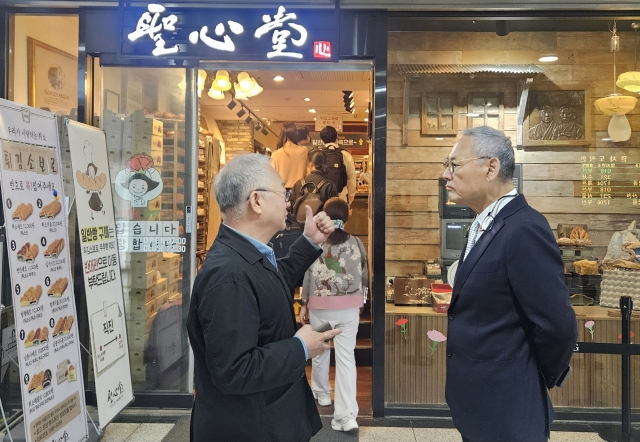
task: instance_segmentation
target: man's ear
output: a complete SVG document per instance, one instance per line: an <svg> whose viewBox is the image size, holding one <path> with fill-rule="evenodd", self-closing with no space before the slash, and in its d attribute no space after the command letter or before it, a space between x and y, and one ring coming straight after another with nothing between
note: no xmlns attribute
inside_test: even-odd
<svg viewBox="0 0 640 442"><path fill-rule="evenodd" d="M252 192L249 198L248 205L248 210L253 212L257 214L262 214L264 207L265 201L260 199L260 196L258 192Z"/></svg>
<svg viewBox="0 0 640 442"><path fill-rule="evenodd" d="M495 158L491 158L489 161L487 176L487 181L492 181L498 178L499 173L500 169L500 163L499 159Z"/></svg>

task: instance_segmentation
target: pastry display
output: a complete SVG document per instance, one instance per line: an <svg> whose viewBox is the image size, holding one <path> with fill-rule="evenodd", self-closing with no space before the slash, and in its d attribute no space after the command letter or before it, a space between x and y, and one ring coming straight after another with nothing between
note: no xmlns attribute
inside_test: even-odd
<svg viewBox="0 0 640 442"><path fill-rule="evenodd" d="M20 203L12 215L12 219L15 221L26 221L33 211L33 206L29 203Z"/></svg>
<svg viewBox="0 0 640 442"><path fill-rule="evenodd" d="M63 277L56 280L53 285L49 288L48 293L47 291L48 296L55 297L61 297L68 285L68 279Z"/></svg>
<svg viewBox="0 0 640 442"><path fill-rule="evenodd" d="M38 373L33 375L29 384L28 388L28 392L30 393L37 392L41 391L44 387L43 386L45 375L44 371L42 371ZM49 383L50 385L50 380Z"/></svg>
<svg viewBox="0 0 640 442"><path fill-rule="evenodd" d="M26 347L30 347L33 345L33 341L35 337L35 333L34 331L30 331L27 336L27 337L24 342L24 346Z"/></svg>
<svg viewBox="0 0 640 442"><path fill-rule="evenodd" d="M72 317L71 315L67 317L64 325L62 331L63 334L68 334L70 333L73 322L73 315Z"/></svg>
<svg viewBox="0 0 640 442"><path fill-rule="evenodd" d="M574 241L573 241L569 238L558 238L557 243L561 246L572 246L574 245Z"/></svg>
<svg viewBox="0 0 640 442"><path fill-rule="evenodd" d="M598 262L596 261L591 261L586 259L584 260L574 261L574 265L576 273L584 275L599 275Z"/></svg>
<svg viewBox="0 0 640 442"><path fill-rule="evenodd" d="M42 287L39 285L32 287L30 287L20 299L20 306L24 306L23 307L37 304L42 294Z"/></svg>
<svg viewBox="0 0 640 442"><path fill-rule="evenodd" d="M28 242L23 245L23 247L17 252L17 260L27 262L33 262L38 253L39 248L38 248L37 244L32 244Z"/></svg>
<svg viewBox="0 0 640 442"><path fill-rule="evenodd" d="M44 253L44 256L48 258L57 258L62 251L64 247L64 239L57 239L52 242L49 245Z"/></svg>
<svg viewBox="0 0 640 442"><path fill-rule="evenodd" d="M578 226L574 228L573 229L570 234L570 239L575 240L586 240L590 239L588 232L582 227Z"/></svg>
<svg viewBox="0 0 640 442"><path fill-rule="evenodd" d="M57 337L58 335L62 334L63 328L66 322L66 316L62 316L64 317L59 318L54 327L52 335L53 337Z"/></svg>
<svg viewBox="0 0 640 442"><path fill-rule="evenodd" d="M44 206L39 213L39 217L42 219L51 219L55 218L61 210L62 206L60 202L55 200L50 203Z"/></svg>

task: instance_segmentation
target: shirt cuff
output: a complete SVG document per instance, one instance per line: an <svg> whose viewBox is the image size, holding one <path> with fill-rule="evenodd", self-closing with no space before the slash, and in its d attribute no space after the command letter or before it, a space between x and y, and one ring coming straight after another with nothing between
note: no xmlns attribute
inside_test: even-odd
<svg viewBox="0 0 640 442"><path fill-rule="evenodd" d="M312 241L305 235L303 234L302 236L317 250L322 250L322 248L320 247Z"/></svg>
<svg viewBox="0 0 640 442"><path fill-rule="evenodd" d="M303 347L305 355L305 361L309 359L308 354L307 346L306 345L302 339L298 336L293 336L296 338L300 341Z"/></svg>

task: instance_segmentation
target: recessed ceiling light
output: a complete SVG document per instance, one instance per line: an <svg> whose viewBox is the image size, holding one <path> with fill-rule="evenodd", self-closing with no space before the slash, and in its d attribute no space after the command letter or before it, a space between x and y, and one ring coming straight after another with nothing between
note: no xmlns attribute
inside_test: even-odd
<svg viewBox="0 0 640 442"><path fill-rule="evenodd" d="M602 141L611 141L611 138L603 138Z"/></svg>
<svg viewBox="0 0 640 442"><path fill-rule="evenodd" d="M275 81L283 81L284 79L285 78L279 75L277 76L276 76L272 79Z"/></svg>
<svg viewBox="0 0 640 442"><path fill-rule="evenodd" d="M310 98L306 97L305 99L304 97L304 101L308 102L312 100Z"/></svg>
<svg viewBox="0 0 640 442"><path fill-rule="evenodd" d="M556 56L550 55L548 56L544 56L539 58L539 61L542 62L554 62L558 60L558 57Z"/></svg>
<svg viewBox="0 0 640 442"><path fill-rule="evenodd" d="M367 109L366 108L365 113L369 113L369 109Z"/></svg>
<svg viewBox="0 0 640 442"><path fill-rule="evenodd" d="M256 112L260 112L260 109L255 109L252 111Z"/></svg>
<svg viewBox="0 0 640 442"><path fill-rule="evenodd" d="M312 113L316 113L316 110L314 109L309 109L309 112Z"/></svg>
<svg viewBox="0 0 640 442"><path fill-rule="evenodd" d="M318 119L316 118L315 116L313 119L314 121Z"/></svg>
<svg viewBox="0 0 640 442"><path fill-rule="evenodd" d="M444 140L445 139L441 137L437 137L437 138L434 139L440 141Z"/></svg>
<svg viewBox="0 0 640 442"><path fill-rule="evenodd" d="M368 118L364 117L366 118L362 119L366 122L368 122Z"/></svg>
<svg viewBox="0 0 640 442"><path fill-rule="evenodd" d="M262 117L262 120L267 120L267 117Z"/></svg>
<svg viewBox="0 0 640 442"><path fill-rule="evenodd" d="M479 117L479 114L477 113L467 113L466 116L469 117Z"/></svg>

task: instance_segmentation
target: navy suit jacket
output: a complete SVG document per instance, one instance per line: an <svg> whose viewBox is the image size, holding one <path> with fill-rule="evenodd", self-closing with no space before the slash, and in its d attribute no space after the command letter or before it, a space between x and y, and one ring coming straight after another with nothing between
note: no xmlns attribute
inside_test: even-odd
<svg viewBox="0 0 640 442"><path fill-rule="evenodd" d="M463 436L474 442L541 442L549 438L549 426L553 418L553 409L546 389L552 388L568 365L577 339L576 316L569 302L569 294L564 282L562 261L559 249L546 219L528 205L524 196L520 195L509 202L496 216L492 227L485 231L458 267L454 282L452 299L448 314L446 399L456 426Z"/></svg>

